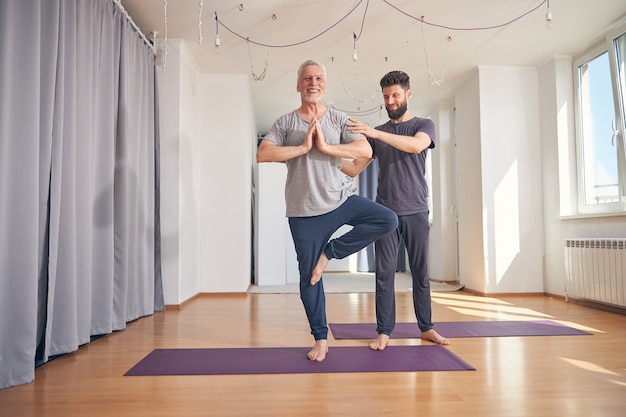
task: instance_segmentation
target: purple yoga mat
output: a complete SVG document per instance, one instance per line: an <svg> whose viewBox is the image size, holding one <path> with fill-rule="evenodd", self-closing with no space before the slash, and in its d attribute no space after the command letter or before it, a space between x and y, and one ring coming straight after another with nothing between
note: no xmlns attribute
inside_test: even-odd
<svg viewBox="0 0 626 417"><path fill-rule="evenodd" d="M450 338L477 337L500 337L523 336L546 336L569 335L590 335L591 333L560 324L549 320L541 321L490 321L446 322L435 323L434 328L443 336ZM329 327L335 339L375 339L377 335L375 323L330 323ZM418 338L422 335L416 323L397 323L395 328L390 337L394 339L407 338Z"/></svg>
<svg viewBox="0 0 626 417"><path fill-rule="evenodd" d="M352 347L331 347L326 359L320 363L308 360L306 355L310 348L298 347L256 348L173 349L157 349L153 351L128 371L124 376L169 375L277 374L296 373L378 372L450 371L471 370L475 369L446 348L438 345L426 346L389 346L383 351L372 351L368 346Z"/></svg>

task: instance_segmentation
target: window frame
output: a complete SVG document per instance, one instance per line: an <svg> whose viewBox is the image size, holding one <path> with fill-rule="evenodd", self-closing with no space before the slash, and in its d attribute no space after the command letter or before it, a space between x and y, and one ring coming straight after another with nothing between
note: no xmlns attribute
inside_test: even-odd
<svg viewBox="0 0 626 417"><path fill-rule="evenodd" d="M577 213L582 214L594 214L626 212L626 143L625 132L626 128L624 107L619 104L625 102L620 89L616 55L615 40L621 36L626 35L626 18L612 29L608 31L601 41L586 50L573 61L575 133L576 167L576 191ZM620 201L616 202L592 204L585 204L583 143L580 88L581 86L580 67L605 53L608 53L613 101L613 110L615 114L615 124L614 128L618 133L614 138L616 145L618 177L618 193ZM621 87L626 89L626 85Z"/></svg>

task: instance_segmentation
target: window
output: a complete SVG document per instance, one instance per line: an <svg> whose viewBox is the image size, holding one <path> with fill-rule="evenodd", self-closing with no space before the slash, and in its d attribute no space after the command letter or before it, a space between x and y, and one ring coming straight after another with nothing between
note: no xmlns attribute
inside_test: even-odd
<svg viewBox="0 0 626 417"><path fill-rule="evenodd" d="M577 145L578 209L579 213L596 213L614 211L622 211L626 209L626 177L625 109L624 98L626 94L626 24L622 24L619 30L613 31L607 36L607 40L574 62L576 85Z"/></svg>

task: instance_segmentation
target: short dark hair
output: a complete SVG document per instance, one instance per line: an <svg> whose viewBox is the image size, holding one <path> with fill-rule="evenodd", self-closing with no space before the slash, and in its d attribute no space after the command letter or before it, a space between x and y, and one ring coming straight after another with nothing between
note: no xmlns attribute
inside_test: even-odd
<svg viewBox="0 0 626 417"><path fill-rule="evenodd" d="M384 76L380 81L381 89L387 87L395 85L399 85L405 90L410 89L410 82L408 74L402 71L391 71Z"/></svg>

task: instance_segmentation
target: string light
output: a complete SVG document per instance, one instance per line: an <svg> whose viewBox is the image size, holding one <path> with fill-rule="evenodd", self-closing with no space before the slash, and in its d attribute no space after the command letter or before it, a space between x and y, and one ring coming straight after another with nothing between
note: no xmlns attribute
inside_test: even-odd
<svg viewBox="0 0 626 417"><path fill-rule="evenodd" d="M221 40L220 42L219 36L217 33L216 36L214 46L215 52L218 53L220 52Z"/></svg>
<svg viewBox="0 0 626 417"><path fill-rule="evenodd" d="M356 47L356 43L357 37L355 33L353 33L354 43L352 58L352 63L353 67L356 67L358 58Z"/></svg>
<svg viewBox="0 0 626 417"><path fill-rule="evenodd" d="M543 0L537 6L517 17L501 24L482 27L453 27L431 22L427 22L404 11L392 4L387 0L383 0L383 2L397 11L406 16L415 20L420 21L425 24L450 30L457 31L469 31L488 30L500 28L511 24L519 20L540 8L543 5L549 2L549 0ZM350 11L336 22L318 34L307 39L289 44L273 45L261 43L240 34L231 29L220 20L216 14L216 26L220 25L232 34L249 43L272 48L283 48L301 45L312 41L320 37L324 34L337 26L351 15L361 4L365 0L360 0ZM361 29L362 32L369 2L368 0L366 6ZM243 10L243 4L239 4L239 10ZM356 46L353 50L353 56L356 56ZM358 40L360 34L354 39ZM551 13L549 13L550 18L551 20Z"/></svg>
<svg viewBox="0 0 626 417"><path fill-rule="evenodd" d="M288 44L274 45L269 45L255 41L238 33L231 29L220 20L216 14L216 25L220 25L225 29L235 36L243 40L259 46L275 48L284 48L298 46L312 41L320 37L337 26L351 15L360 5L365 0L360 0L350 11L336 22L318 34L304 40ZM491 26L481 27L453 27L431 22L422 22L428 25L434 26L455 31L472 31L496 29L509 25L521 19L531 13L535 11L548 2L548 0L544 0L539 4L530 10L515 18L504 23ZM392 4L387 0L382 1L402 14L415 20L422 20L405 12ZM243 11L243 4L239 4L239 10ZM365 19L365 13L363 19Z"/></svg>
<svg viewBox="0 0 626 417"><path fill-rule="evenodd" d="M356 67L358 58L356 47L356 41L360 38L363 31L365 20L365 19L369 5L369 0L367 0L362 20L361 25L360 31L358 36L353 32L353 45L352 63L353 67Z"/></svg>
<svg viewBox="0 0 626 417"><path fill-rule="evenodd" d="M353 42L352 65L356 66L358 58L356 42L362 34L370 0L359 0L354 7L336 22L328 27L318 34L304 40L293 43L277 45L260 43L249 38L241 35L231 29L223 23L215 12L216 29L215 46L215 51L219 52L221 42L220 42L218 29L220 25L229 32L235 36L240 38L248 44L252 44L269 48L283 48L301 45L312 41L320 37L337 26L346 19L365 1L366 1L365 9L362 20L361 29L358 36L353 31ZM455 31L469 31L488 30L500 28L511 24L536 11L545 4L547 5L546 20L546 24L550 27L552 23L552 14L550 8L549 0L542 0L538 5L516 17L503 23L490 26L478 27L453 27L425 21L423 16L420 18L413 16L397 7L388 0L383 0L383 2L397 11L406 16L422 23L422 36L423 34L423 26L428 25ZM444 60L443 68L439 77L435 77L432 73L431 68L430 61L424 40L424 52L426 56L427 74L430 83L438 85L443 83L446 69L449 47L453 37L448 36ZM253 77L257 80L263 79L267 70L269 59L269 49L268 52L268 59L266 59L266 65L262 73L258 76L253 72ZM239 6L239 10L243 12L243 2ZM272 38L273 40L274 31L272 31ZM385 63L389 60L385 57ZM252 58L250 53L251 64Z"/></svg>
<svg viewBox="0 0 626 417"><path fill-rule="evenodd" d="M546 26L549 30L552 26L552 13L550 7L550 1L548 0L546 0L547 4L547 9L545 18L546 20Z"/></svg>
<svg viewBox="0 0 626 417"><path fill-rule="evenodd" d="M274 45L270 45L262 43L255 41L236 32L225 25L222 21L218 19L216 13L216 18L217 24L221 25L225 29L235 36L247 42L260 46L275 48L283 48L292 47L304 44L312 41L320 37L335 27L353 13L356 8L364 1L360 0L350 11L336 22L329 27L324 30L320 33L307 39L293 43L289 44Z"/></svg>
<svg viewBox="0 0 626 417"><path fill-rule="evenodd" d="M215 52L218 53L220 52L220 48L221 42L219 38L219 25L217 24L218 20L218 16L216 11L215 13L216 27L216 34L214 46L215 46Z"/></svg>

